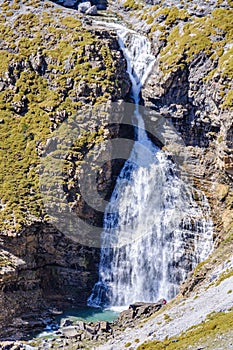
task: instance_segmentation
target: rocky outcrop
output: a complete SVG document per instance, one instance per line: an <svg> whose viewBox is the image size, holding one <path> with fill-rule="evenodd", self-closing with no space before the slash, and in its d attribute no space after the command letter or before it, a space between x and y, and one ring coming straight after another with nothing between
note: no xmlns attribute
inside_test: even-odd
<svg viewBox="0 0 233 350"><path fill-rule="evenodd" d="M166 300L162 299L155 303L146 303L140 302L130 305L128 310L122 311L119 316L115 321L111 322L106 321L86 322L80 321L82 320L75 321L69 318L62 321L60 325L57 324L49 325L54 329L53 336L43 340L43 337L27 341L23 343L17 342L12 342L8 341L9 348L17 345L19 350L23 349L27 346L36 346L39 350L45 347L54 347L52 348L65 347L86 348L97 346L108 341L114 342L114 339L118 337L124 330L134 329L142 320L151 316L155 316L158 311L166 304Z"/></svg>
<svg viewBox="0 0 233 350"><path fill-rule="evenodd" d="M138 302L130 305L128 309L129 310L122 311L119 316L117 321L117 325L119 328L119 326L123 328L129 327L133 327L137 321L141 320L150 316L160 310L162 306L166 304L166 299L162 299L155 303L152 303Z"/></svg>
<svg viewBox="0 0 233 350"><path fill-rule="evenodd" d="M97 249L81 246L66 238L53 227L47 225L35 224L24 230L19 237L8 237L4 239L2 243L8 251L2 252L1 269L1 314L0 323L2 324L1 331L1 337L10 337L12 333L20 335L20 331L23 332L27 329L34 329L45 326L47 317L53 314L53 306L61 309L73 305L80 305L85 304L87 298L96 279L99 253Z"/></svg>

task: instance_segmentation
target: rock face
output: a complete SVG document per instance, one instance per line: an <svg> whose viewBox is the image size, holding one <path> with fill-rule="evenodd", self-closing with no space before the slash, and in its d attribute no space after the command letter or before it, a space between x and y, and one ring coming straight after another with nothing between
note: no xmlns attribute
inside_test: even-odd
<svg viewBox="0 0 233 350"><path fill-rule="evenodd" d="M1 328L1 336L7 336L19 329L23 330L46 325L41 318L53 313L53 311L48 311L49 307L55 306L59 308L67 307L70 305L79 305L84 304L96 279L99 251L96 249L81 246L68 239L51 227L45 225L35 224L29 228L24 230L20 237L10 238L4 239L4 245L9 251L2 253L2 257L1 277L0 283L1 289L0 305L2 310L0 318L0 323L5 324ZM40 318L40 322L34 323L31 322L36 316ZM19 321L16 322L18 316ZM11 330L8 326L11 325Z"/></svg>
<svg viewBox="0 0 233 350"><path fill-rule="evenodd" d="M15 24L14 38L11 34L4 36L4 45L5 65L1 67L0 85L4 95L10 97L1 101L1 125L4 129L1 147L4 151L4 159L0 171L4 173L4 186L0 190L0 218L2 223L0 241L0 338L19 337L29 331L44 327L50 316L54 314L54 308L62 309L71 305L81 305L85 303L97 278L99 255L99 247L81 243L66 236L54 224L49 221L43 208L39 178L41 160L46 149L52 149L57 140L51 134L65 120L79 115L78 125L79 131L77 144L66 156L71 168L66 173L66 183L62 184L66 198L75 215L79 216L84 222L88 222L95 232L95 224L100 230L103 213L92 209L85 201L80 192L79 183L84 177L82 166L84 157L94 166L95 160L101 153L104 160L109 158L111 147L106 147L103 141L120 134L119 126L108 126L108 113L96 113L88 114L91 106L105 104L124 99L131 87L126 70L126 63L119 49L116 35L105 30L87 29L71 10L66 10L65 15L54 14L54 23L47 22L54 10L52 3L45 11L39 5L36 11L43 13L41 22L37 21L37 15L32 14L32 7L28 7L25 13L15 10L14 14L4 26L4 30ZM105 164L105 173L99 176L96 184L103 196L110 197L114 180L122 167L121 161L111 162ZM12 50L12 40L29 43L26 50L21 44ZM46 186L43 198L52 194L52 187ZM14 170L6 172L8 164L12 163L11 157L14 157ZM16 153L8 147L8 142L12 143L11 136L13 135ZM93 156L89 152L95 145L97 154ZM86 232L76 229L78 234L85 236ZM32 32L28 22L33 23L35 31ZM57 198L51 202L56 206ZM15 199L17 208L13 209ZM40 32L40 38L35 37Z"/></svg>

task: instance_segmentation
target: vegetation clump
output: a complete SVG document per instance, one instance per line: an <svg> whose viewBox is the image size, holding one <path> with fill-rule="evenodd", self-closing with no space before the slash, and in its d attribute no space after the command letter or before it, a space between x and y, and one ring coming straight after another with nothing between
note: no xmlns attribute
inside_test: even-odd
<svg viewBox="0 0 233 350"><path fill-rule="evenodd" d="M139 1L130 0L126 0L123 4L123 5L125 8L129 8L135 10L139 10L143 8L143 7L142 3L137 2Z"/></svg>
<svg viewBox="0 0 233 350"><path fill-rule="evenodd" d="M0 252L0 268L7 267L7 266L11 266L12 264L12 263L9 258L4 255L4 254Z"/></svg>

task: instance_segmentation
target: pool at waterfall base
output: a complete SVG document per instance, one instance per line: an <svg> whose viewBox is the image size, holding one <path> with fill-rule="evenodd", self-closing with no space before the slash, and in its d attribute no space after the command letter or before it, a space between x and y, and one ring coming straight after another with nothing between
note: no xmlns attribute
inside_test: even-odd
<svg viewBox="0 0 233 350"><path fill-rule="evenodd" d="M73 308L65 310L60 314L54 317L54 321L48 324L44 330L44 331L38 334L37 337L42 337L51 335L61 327L65 320L71 320L74 324L78 321L88 322L86 323L93 322L98 322L102 321L113 322L117 319L121 311L128 308L127 307L103 309L101 308L87 307Z"/></svg>

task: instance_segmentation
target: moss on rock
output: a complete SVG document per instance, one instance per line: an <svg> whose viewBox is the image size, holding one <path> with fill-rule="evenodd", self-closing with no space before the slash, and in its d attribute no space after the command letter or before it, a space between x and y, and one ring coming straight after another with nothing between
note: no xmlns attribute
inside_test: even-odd
<svg viewBox="0 0 233 350"><path fill-rule="evenodd" d="M61 11L57 12L51 17L50 11L54 5L50 3L43 7L39 1L24 2L29 7L22 15L15 1L13 11L14 16L10 16L10 22L5 20L6 12L13 8L7 1L2 4L2 15L4 20L1 22L0 31L3 38L3 43L1 52L0 77L3 87L0 93L1 129L0 152L1 156L0 169L0 195L2 206L0 213L0 220L4 231L13 230L20 231L22 226L36 220L42 221L46 219L40 194L38 177L40 158L38 147L45 144L51 133L60 123L60 114L62 120L75 114L82 109L82 106L99 104L108 100L116 100L121 94L119 87L119 81L115 83L116 65L115 59L111 56L115 53L109 49L110 37L105 38L105 33L101 41L101 32L96 34L83 26L79 16L64 15ZM99 141L99 132L93 134L90 130L91 138L85 134L79 139L80 149L89 142L93 144ZM30 11L37 5L37 14Z"/></svg>

